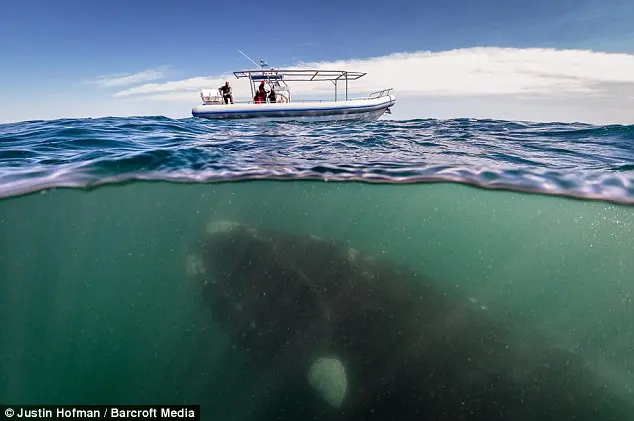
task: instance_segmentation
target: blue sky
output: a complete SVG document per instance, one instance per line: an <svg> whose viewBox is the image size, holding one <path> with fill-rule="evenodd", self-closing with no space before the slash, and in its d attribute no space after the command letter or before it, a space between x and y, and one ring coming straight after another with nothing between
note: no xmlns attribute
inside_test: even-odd
<svg viewBox="0 0 634 421"><path fill-rule="evenodd" d="M498 0L411 0L339 2L249 1L223 3L206 1L173 2L139 1L23 1L5 2L0 18L3 64L0 68L0 90L4 97L0 107L0 121L90 115L150 114L173 115L160 111L181 107L184 118L199 101L198 88L188 87L192 92L189 105L182 95L159 102L123 102L110 87L85 83L98 77L140 73L152 68L157 79L139 77L137 85L184 80L201 77L222 79L230 71L251 67L236 50L240 48L256 59L263 55L271 65L290 66L300 61L326 62L370 59L396 53L429 51L438 53L474 47L588 49L614 53L634 54L634 3L630 0L538 0L534 1ZM40 96L41 108L34 104L34 96ZM615 82L620 84L629 82L620 77ZM548 72L548 59L541 64ZM412 81L426 77L423 72Z"/></svg>

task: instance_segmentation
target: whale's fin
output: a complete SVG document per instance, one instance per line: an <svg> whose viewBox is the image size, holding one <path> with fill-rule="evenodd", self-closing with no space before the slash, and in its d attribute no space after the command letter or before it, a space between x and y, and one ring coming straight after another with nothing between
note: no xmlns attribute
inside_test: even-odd
<svg viewBox="0 0 634 421"><path fill-rule="evenodd" d="M341 406L345 398L348 386L347 383L347 376L343 362L339 358L327 357L321 357L316 359L311 365L308 374L309 385L317 391L323 399L327 401L333 407L338 408Z"/></svg>

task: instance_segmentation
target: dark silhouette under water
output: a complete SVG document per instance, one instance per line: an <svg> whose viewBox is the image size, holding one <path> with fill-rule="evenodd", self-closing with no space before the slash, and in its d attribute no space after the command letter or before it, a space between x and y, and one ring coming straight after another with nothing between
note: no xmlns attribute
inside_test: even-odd
<svg viewBox="0 0 634 421"><path fill-rule="evenodd" d="M267 409L248 419L267 419L493 421L581 420L594 421L632 419L634 408L606 388L603 381L590 370L579 355L550 344L543 338L502 316L498 317L469 298L444 290L412 273L363 255L345 246L311 237L254 229L238 224L227 224L206 235L197 246L198 278L211 312L230 337L267 376L251 385L250 393L264 399ZM345 370L345 397L333 405L308 379L311 368L320 357L329 357L341 362ZM325 374L333 380L341 379L341 374Z"/></svg>

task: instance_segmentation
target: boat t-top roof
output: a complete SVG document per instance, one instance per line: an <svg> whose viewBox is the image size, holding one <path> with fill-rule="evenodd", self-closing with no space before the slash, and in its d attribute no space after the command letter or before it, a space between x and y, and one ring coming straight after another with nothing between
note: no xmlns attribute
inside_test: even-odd
<svg viewBox="0 0 634 421"><path fill-rule="evenodd" d="M252 80L273 80L296 81L325 81L352 80L356 80L366 75L366 73L337 70L300 69L259 69L257 70L246 70L233 72L237 79L248 78Z"/></svg>
<svg viewBox="0 0 634 421"><path fill-rule="evenodd" d="M345 81L346 100L348 97L348 80L356 80L366 75L366 73L360 72L353 72L342 70L300 69L278 69L268 66L265 61L261 59L259 64L254 61L243 52L238 50L245 58L261 68L256 70L246 70L233 72L237 79L248 78L251 82L252 95L255 81L264 81L275 86L284 90L290 95L290 91L286 82L296 82L303 81L307 82L320 81L329 81L333 83L335 87L335 101L337 97L337 83L342 80Z"/></svg>

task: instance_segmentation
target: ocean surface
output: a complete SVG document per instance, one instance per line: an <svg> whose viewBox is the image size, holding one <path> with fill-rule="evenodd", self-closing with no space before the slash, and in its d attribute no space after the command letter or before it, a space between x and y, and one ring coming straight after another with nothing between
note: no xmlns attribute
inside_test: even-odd
<svg viewBox="0 0 634 421"><path fill-rule="evenodd" d="M361 252L411 270L495 313L539 331L545 342L579 355L610 393L634 407L634 126L539 123L463 119L386 121L365 124L249 123L144 117L33 121L0 125L0 402L16 404L70 404L129 403L200 404L205 420L257 420L269 396L255 394L253 385L265 372L246 363L247 357L232 344L187 273L187 261L211 221L232 220L260 229L338 240ZM370 340L381 341L378 331Z"/></svg>
<svg viewBox="0 0 634 421"><path fill-rule="evenodd" d="M633 160L634 126L595 126L584 124L542 124L518 122L460 119L444 121L431 120L385 121L362 125L346 125L218 123L189 119L179 120L157 117L153 118L111 118L25 122L0 125L0 198L55 187L84 187L120 181L144 180L196 182L263 178L268 179L312 179L333 181L346 180L398 183L413 183L435 181L454 181L478 186L598 199L634 205Z"/></svg>

